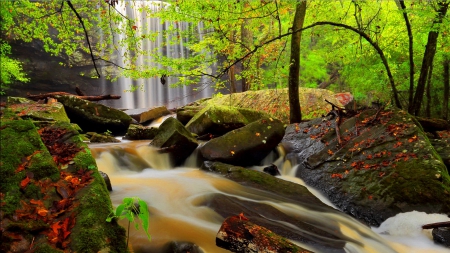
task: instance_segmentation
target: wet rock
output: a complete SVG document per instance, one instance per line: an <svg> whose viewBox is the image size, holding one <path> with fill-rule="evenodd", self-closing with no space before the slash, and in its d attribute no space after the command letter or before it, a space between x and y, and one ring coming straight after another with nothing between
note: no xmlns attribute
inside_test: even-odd
<svg viewBox="0 0 450 253"><path fill-rule="evenodd" d="M276 165L272 164L268 166L263 169L263 173L264 172L268 174L273 176L277 176L281 175Z"/></svg>
<svg viewBox="0 0 450 253"><path fill-rule="evenodd" d="M284 133L284 125L278 120L265 118L249 124L244 127L234 130L220 137L210 140L200 148L200 153L205 160L218 161L230 164L244 166L256 165L275 148L283 137Z"/></svg>
<svg viewBox="0 0 450 253"><path fill-rule="evenodd" d="M163 248L162 252L165 253L204 253L204 252L199 246L195 244L190 242L185 242L174 241L167 243Z"/></svg>
<svg viewBox="0 0 450 253"><path fill-rule="evenodd" d="M205 107L203 106L183 106L185 107L178 108L176 112L177 116L175 117L184 125L185 125L200 111Z"/></svg>
<svg viewBox="0 0 450 253"><path fill-rule="evenodd" d="M241 215L228 217L223 223L216 236L216 245L220 247L231 251L232 252L263 252L267 253L290 252L298 252L307 253L311 251L301 248L282 237L263 227L250 222L242 213Z"/></svg>
<svg viewBox="0 0 450 253"><path fill-rule="evenodd" d="M435 149L436 151L442 159L448 170L450 170L450 138L444 138L442 139L430 139L430 142Z"/></svg>
<svg viewBox="0 0 450 253"><path fill-rule="evenodd" d="M197 141L187 129L176 119L172 117L169 117L160 125L158 133L154 138L150 145L161 149L162 152L170 153L175 164L175 165L179 165L196 149L198 145Z"/></svg>
<svg viewBox="0 0 450 253"><path fill-rule="evenodd" d="M340 124L340 144L336 134L335 119L321 118L299 124L293 124L288 126L283 142L290 150L286 157L294 164L299 164L296 176L300 177L308 184L320 190L340 209L362 221L375 226L379 225L388 218L402 212L406 212L415 210L430 213L450 213L450 178L445 166L414 118L405 112L397 110L366 110L353 117L347 118Z"/></svg>
<svg viewBox="0 0 450 253"><path fill-rule="evenodd" d="M141 123L149 122L163 116L170 114L170 111L164 106L158 106L160 107L147 108L143 108L126 110L123 112L130 116L137 121L137 122L143 124Z"/></svg>
<svg viewBox="0 0 450 253"><path fill-rule="evenodd" d="M80 99L73 96L55 96L56 99L63 104L68 116L72 122L77 124L86 132L93 131L91 132L103 133L109 131L116 136L121 136L125 134L132 120L132 118L123 112L119 110L96 103Z"/></svg>
<svg viewBox="0 0 450 253"><path fill-rule="evenodd" d="M111 182L108 175L105 173L101 171L99 171L99 173L105 182L106 186L108 191L112 191L112 187Z"/></svg>
<svg viewBox="0 0 450 253"><path fill-rule="evenodd" d="M186 128L190 131L201 136L202 135L207 134L222 135L232 130L237 129L257 120L263 118L268 118L268 115L264 113L249 109L226 106L209 105L200 111L186 124Z"/></svg>
<svg viewBox="0 0 450 253"><path fill-rule="evenodd" d="M115 143L122 142L114 137L108 134L104 134L94 133L90 138L90 142L93 143Z"/></svg>
<svg viewBox="0 0 450 253"><path fill-rule="evenodd" d="M442 227L440 228L436 228L432 230L432 233L433 239L436 243L441 244L449 248L450 248L450 228L448 227Z"/></svg>
<svg viewBox="0 0 450 253"><path fill-rule="evenodd" d="M125 136L124 135L124 139L131 140L138 140L153 139L156 135L158 132L158 128L152 127L147 127L139 125L130 125Z"/></svg>

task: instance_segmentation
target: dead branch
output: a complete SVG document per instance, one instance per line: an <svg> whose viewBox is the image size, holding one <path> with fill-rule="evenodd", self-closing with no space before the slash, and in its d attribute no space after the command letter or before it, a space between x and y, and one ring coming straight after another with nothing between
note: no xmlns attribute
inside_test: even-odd
<svg viewBox="0 0 450 253"><path fill-rule="evenodd" d="M450 221L446 221L448 222L442 222L427 224L422 226L422 229L430 229L444 227L450 227Z"/></svg>
<svg viewBox="0 0 450 253"><path fill-rule="evenodd" d="M53 92L49 93L36 95L27 94L27 98L36 101L50 97L52 98L56 98L56 96L62 96L60 95L67 96L74 96L80 99L91 101L109 100L112 99L120 99L121 97L122 96L114 95L108 95L88 96L78 96L70 93L64 92Z"/></svg>
<svg viewBox="0 0 450 253"><path fill-rule="evenodd" d="M77 95L82 96L86 96L86 94L82 91L81 90L78 86L75 88L75 90L77 94Z"/></svg>

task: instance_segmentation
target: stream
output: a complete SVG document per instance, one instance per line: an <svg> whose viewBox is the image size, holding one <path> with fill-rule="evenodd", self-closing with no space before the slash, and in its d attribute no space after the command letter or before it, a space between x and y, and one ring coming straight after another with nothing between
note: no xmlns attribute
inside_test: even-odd
<svg viewBox="0 0 450 253"><path fill-rule="evenodd" d="M186 161L183 167L172 168L168 154L160 154L153 148L148 145L150 141L125 141L121 143L101 144L88 144L100 170L109 175L113 190L110 195L114 206L119 205L124 197L138 197L147 202L150 214L150 225L149 232L151 236L150 242L141 227L137 230L131 225L130 242L134 252L163 252L168 243L175 241L196 243L205 253L230 252L215 246L216 234L225 218L204 204L218 196L237 199L246 202L268 206L296 219L300 219L324 231L340 230L340 238L334 241L343 242L345 252L372 253L378 252L421 253L449 253L450 249L435 245L431 239L431 230L422 231L421 224L444 221L448 219L446 215L412 212L398 215L385 221L379 228L370 228L360 223L349 216L338 212L332 213L313 210L305 206L287 203L267 193L248 188L220 176L199 169L201 163L195 152ZM283 179L302 184L301 179L293 177L296 168L284 160L283 152L280 147L277 156L274 151L261 164L268 164L274 163L280 170ZM302 247L317 252L331 252L318 245L292 241ZM292 233L302 233L301 229L293 224L288 224L284 221L271 218L271 221L292 229ZM307 188L326 204L332 206L327 199L314 189ZM123 219L120 224L127 229L129 223ZM325 243L335 239L322 238ZM263 166L248 168L261 170Z"/></svg>

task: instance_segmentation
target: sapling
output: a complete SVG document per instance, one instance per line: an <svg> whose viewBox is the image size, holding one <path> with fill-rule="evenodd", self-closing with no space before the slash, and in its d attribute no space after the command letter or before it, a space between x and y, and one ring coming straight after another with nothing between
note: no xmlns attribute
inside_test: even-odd
<svg viewBox="0 0 450 253"><path fill-rule="evenodd" d="M130 229L130 225L133 221L135 224L135 228L139 230L139 223L135 219L135 214L137 217L142 222L142 226L149 240L151 240L151 236L148 232L149 224L149 213L147 203L138 197L128 197L124 198L122 204L117 206L116 210L111 212L111 214L107 217L106 221L110 223L113 218L117 218L121 219L125 218L129 221L128 225L127 238L127 248L128 246L129 237Z"/></svg>

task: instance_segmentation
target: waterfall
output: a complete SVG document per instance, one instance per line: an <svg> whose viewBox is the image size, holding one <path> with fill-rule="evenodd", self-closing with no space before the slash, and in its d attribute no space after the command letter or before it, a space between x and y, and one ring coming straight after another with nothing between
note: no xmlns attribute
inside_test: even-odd
<svg viewBox="0 0 450 253"><path fill-rule="evenodd" d="M150 78L134 80L126 77L120 77L109 87L102 87L105 92L122 96L121 100L109 100L101 103L112 107L125 109L146 108L164 105L168 108L173 108L182 106L201 98L209 97L214 93L213 81L203 76L196 85L176 87L171 87L171 85L178 81L178 78L170 76L165 78L166 82L162 84L160 75ZM201 40L204 29L202 23L197 24L193 24L185 22L161 22L160 18L148 17L145 11L141 11L138 7L148 7L151 11L156 12L160 11L167 3L160 1L137 1L133 3L126 1L120 1L115 7L123 16L136 21L135 25L147 33L158 33L157 37L153 42L149 39L145 39L141 45L144 50L148 51L157 50L161 55L173 58L189 58L189 51L185 45L188 41L188 38L181 38L180 42L174 45L168 42L175 36L182 36L182 33L163 36L163 32L172 25L183 31L193 30L191 26L196 26L196 30ZM145 56L139 55L135 63L138 66L146 65L163 69L162 65L157 63L151 56ZM125 60L123 56L128 49L122 47L118 49L116 63L121 66ZM116 41L124 40L124 34L116 34ZM141 36L139 28L134 36ZM130 91L133 85L137 90L133 92ZM216 69L214 65L210 67L212 72Z"/></svg>

